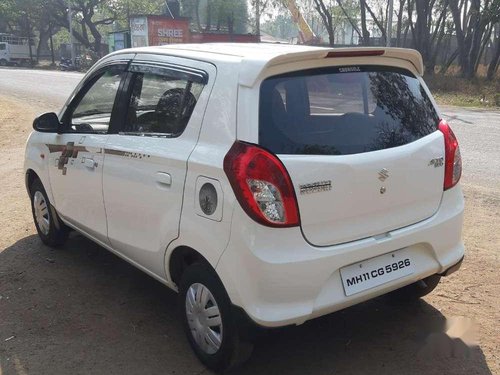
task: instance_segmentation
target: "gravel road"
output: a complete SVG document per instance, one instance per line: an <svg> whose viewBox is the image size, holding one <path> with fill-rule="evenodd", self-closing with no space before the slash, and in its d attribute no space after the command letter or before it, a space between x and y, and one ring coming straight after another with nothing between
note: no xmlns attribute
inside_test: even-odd
<svg viewBox="0 0 500 375"><path fill-rule="evenodd" d="M61 108L72 91L84 76L82 73L70 72L59 72L39 70L4 68L0 68L0 94L7 95L19 99L27 104L36 111L47 112L53 111L57 113Z"/></svg>
<svg viewBox="0 0 500 375"><path fill-rule="evenodd" d="M0 375L11 374L193 374L210 373L197 362L184 337L176 311L176 295L141 272L79 235L73 233L65 248L53 250L42 245L34 231L22 174L24 146L34 116L41 112L59 110L73 88L81 78L82 74L21 69L0 69L0 182ZM383 297L295 327L270 332L259 340L250 362L235 373L242 374L468 374L500 374L500 283L498 278L500 230L500 112L443 107L443 116L449 120L460 142L464 165L462 184L466 198L464 233L467 257L461 270L443 281L433 294L411 305L401 305Z"/></svg>

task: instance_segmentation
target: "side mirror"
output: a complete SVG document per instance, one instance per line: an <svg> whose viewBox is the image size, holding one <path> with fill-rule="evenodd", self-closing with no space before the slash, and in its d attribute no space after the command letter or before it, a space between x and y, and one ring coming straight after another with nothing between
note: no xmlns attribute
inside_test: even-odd
<svg viewBox="0 0 500 375"><path fill-rule="evenodd" d="M39 116L34 120L33 125L34 130L41 132L51 133L55 133L59 131L60 127L60 123L58 118L56 114L52 112L48 113L45 113Z"/></svg>

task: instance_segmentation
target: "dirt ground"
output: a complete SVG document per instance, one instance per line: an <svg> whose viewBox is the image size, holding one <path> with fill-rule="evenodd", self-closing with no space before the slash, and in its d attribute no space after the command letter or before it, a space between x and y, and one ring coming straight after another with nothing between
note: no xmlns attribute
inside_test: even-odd
<svg viewBox="0 0 500 375"><path fill-rule="evenodd" d="M157 282L81 236L73 234L64 249L53 250L43 245L35 234L22 172L24 144L37 108L28 108L15 99L0 96L0 299L0 375L11 374L194 374L209 373L196 360L185 339L176 312L176 296ZM242 374L454 374L500 374L500 255L500 188L488 189L462 181L466 202L464 239L467 250L465 261L460 271L445 279L432 294L421 301L407 305L399 304L383 297L307 323L302 326L271 331L258 341L251 360L235 373Z"/></svg>

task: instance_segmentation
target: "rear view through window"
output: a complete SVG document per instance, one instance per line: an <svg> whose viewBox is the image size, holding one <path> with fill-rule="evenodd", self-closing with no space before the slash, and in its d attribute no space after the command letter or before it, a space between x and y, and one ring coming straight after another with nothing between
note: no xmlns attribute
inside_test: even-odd
<svg viewBox="0 0 500 375"><path fill-rule="evenodd" d="M268 78L262 83L260 91L259 144L278 154L315 154L338 155L353 154L379 150L403 145L421 138L437 130L439 117L419 80L410 72L404 69L378 66L350 66L346 67L323 68L294 72Z"/></svg>

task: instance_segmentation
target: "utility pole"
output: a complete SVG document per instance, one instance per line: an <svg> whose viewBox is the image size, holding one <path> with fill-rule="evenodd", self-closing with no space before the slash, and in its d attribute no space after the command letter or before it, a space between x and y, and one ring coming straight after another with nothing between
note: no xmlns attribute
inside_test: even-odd
<svg viewBox="0 0 500 375"><path fill-rule="evenodd" d="M393 0L389 0L389 5L387 21L387 29L386 36L387 34L386 46L389 47L391 46L392 33L392 29L393 9Z"/></svg>
<svg viewBox="0 0 500 375"><path fill-rule="evenodd" d="M75 56L73 40L72 21L72 15L71 0L68 0L68 20L69 24L70 42L71 61L73 69L75 66Z"/></svg>

